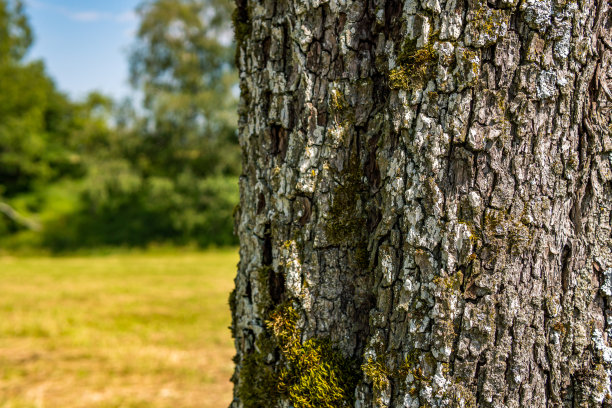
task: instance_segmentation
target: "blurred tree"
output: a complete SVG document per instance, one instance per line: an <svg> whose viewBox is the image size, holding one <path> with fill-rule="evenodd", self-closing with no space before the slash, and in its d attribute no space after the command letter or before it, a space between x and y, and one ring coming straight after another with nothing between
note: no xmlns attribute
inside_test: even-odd
<svg viewBox="0 0 612 408"><path fill-rule="evenodd" d="M145 245L154 242L207 245L236 244L232 231L232 212L238 197L237 176L240 170L240 156L236 134L237 75L233 63L234 50L230 20L232 6L229 0L167 0L145 1L137 10L141 20L136 43L130 58L132 83L144 96L144 110L135 109L130 101L116 102L100 93L92 93L82 102L74 102L58 91L40 61L24 62L23 58L32 42L32 35L21 1L0 0L0 237L0 247L11 247L43 245L58 250L71 250L85 246Z"/></svg>
<svg viewBox="0 0 612 408"><path fill-rule="evenodd" d="M145 152L152 164L144 172L156 174L170 172L175 175L189 169L195 176L207 176L211 174L238 174L240 166L239 153L236 134L237 76L233 61L234 48L230 18L233 6L230 0L158 0L143 2L137 9L141 21L137 36L137 41L130 58L132 84L144 93L145 121L143 128L146 138Z"/></svg>
<svg viewBox="0 0 612 408"><path fill-rule="evenodd" d="M74 127L74 105L62 94L57 91L54 84L45 72L44 65L39 61L24 63L23 59L32 43L33 36L21 1L0 0L0 202L1 206L0 232L10 232L25 226L31 229L38 229L39 225L19 213L6 200L22 193L30 192L38 185L42 185L59 177L64 174L78 171L79 164L74 155L69 152L66 145L67 129Z"/></svg>
<svg viewBox="0 0 612 408"><path fill-rule="evenodd" d="M0 0L0 61L4 63L8 60L19 61L23 58L31 45L33 40L32 32L23 8L23 2L20 0Z"/></svg>
<svg viewBox="0 0 612 408"><path fill-rule="evenodd" d="M45 70L44 64L40 61L25 62L24 58L33 40L32 32L21 1L0 0L0 235L14 239L16 233L32 230L38 233L42 225L34 219L42 217L46 223L51 219L78 212L80 207L78 198L82 188L77 181L87 175L95 164L123 154L124 133L114 131L111 127L115 107L112 100L97 93L92 93L83 102L75 103L59 91ZM61 194L48 194L53 190L59 189ZM34 242L29 234L28 244ZM11 242L3 242L4 248Z"/></svg>

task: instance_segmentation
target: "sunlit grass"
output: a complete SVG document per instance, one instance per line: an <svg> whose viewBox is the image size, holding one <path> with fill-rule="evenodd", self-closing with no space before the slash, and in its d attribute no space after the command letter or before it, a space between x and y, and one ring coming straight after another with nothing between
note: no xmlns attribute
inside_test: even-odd
<svg viewBox="0 0 612 408"><path fill-rule="evenodd" d="M100 257L40 258L0 258L0 408L56 407L227 407L230 401L233 346L228 329L230 318L227 302L238 258L235 250L200 253L170 254L125 254Z"/></svg>

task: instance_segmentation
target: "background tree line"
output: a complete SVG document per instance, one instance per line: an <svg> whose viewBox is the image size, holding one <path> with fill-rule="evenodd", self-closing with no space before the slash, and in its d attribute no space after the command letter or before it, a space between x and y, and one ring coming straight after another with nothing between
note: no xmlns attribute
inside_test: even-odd
<svg viewBox="0 0 612 408"><path fill-rule="evenodd" d="M132 86L142 94L143 104L137 108L131 101L116 101L98 93L92 93L85 100L75 101L57 89L41 61L29 61L25 58L34 36L20 0L0 0L0 247L9 249L46 248L56 251L105 246L143 246L153 243L208 246L234 244L236 240L232 232L232 211L238 199L237 177L240 171L240 156L236 132L237 75L235 70L230 18L233 6L229 0L165 0L145 1L136 9L140 22L136 41L130 53L130 78Z"/></svg>

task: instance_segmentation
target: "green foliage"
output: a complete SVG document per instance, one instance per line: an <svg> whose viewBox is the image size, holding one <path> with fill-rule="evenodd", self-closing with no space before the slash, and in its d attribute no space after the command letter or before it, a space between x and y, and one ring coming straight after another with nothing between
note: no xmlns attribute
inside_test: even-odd
<svg viewBox="0 0 612 408"><path fill-rule="evenodd" d="M56 91L53 84L46 75L42 63L38 62L22 65L12 62L0 64L0 77L12 79L8 81L0 81L0 183L4 188L4 193L8 196L31 190L37 184L48 182L67 173L78 172L78 164L65 147L65 135L76 126L71 117L75 107L69 105L65 97Z"/></svg>
<svg viewBox="0 0 612 408"><path fill-rule="evenodd" d="M0 213L0 246L17 249L23 246L43 246L58 251L101 246L144 246L153 243L206 246L235 244L232 211L238 199L237 177L240 172L240 153L236 134L237 73L233 67L230 20L232 6L229 0L158 0L145 2L137 9L141 19L137 43L131 55L131 77L133 84L143 92L145 105L139 114L129 101L117 103L101 94L93 93L78 103L58 92L41 62L21 62L32 41L31 31L20 1L0 0L0 77L12 79L0 82L0 202L20 217L12 219ZM32 231L15 219L37 220L42 223L42 232Z"/></svg>
<svg viewBox="0 0 612 408"><path fill-rule="evenodd" d="M10 60L17 61L22 59L31 45L33 40L32 33L27 18L24 13L22 0L0 0L0 63L5 63Z"/></svg>
<svg viewBox="0 0 612 408"><path fill-rule="evenodd" d="M93 173L82 192L82 203L78 210L49 224L45 232L45 245L57 251L83 247L133 245L145 246L151 243L168 242L179 245L195 244L202 247L213 245L233 245L236 239L232 233L232 210L238 198L238 188L235 178L221 177L198 179L187 173L182 174L177 180L159 177L145 178L135 172L124 162L106 162L104 166Z"/></svg>
<svg viewBox="0 0 612 408"><path fill-rule="evenodd" d="M147 97L155 99L159 90L184 93L193 95L211 89L218 94L226 91L227 84L221 80L232 70L231 59L233 48L228 34L231 33L230 16L233 8L231 2L226 0L158 0L143 3L137 10L141 20L137 35L138 42L131 56L131 81L138 87L143 87Z"/></svg>
<svg viewBox="0 0 612 408"><path fill-rule="evenodd" d="M234 50L231 40L231 28L230 17L233 4L228 0L159 0L143 3L137 11L142 20L137 34L138 40L130 56L131 83L143 92L145 113L140 131L144 139L141 153L145 154L151 164L149 171L163 170L164 174L177 173L187 169L200 176L207 176L214 173L239 174L239 151L236 138L237 108L237 73L232 60Z"/></svg>

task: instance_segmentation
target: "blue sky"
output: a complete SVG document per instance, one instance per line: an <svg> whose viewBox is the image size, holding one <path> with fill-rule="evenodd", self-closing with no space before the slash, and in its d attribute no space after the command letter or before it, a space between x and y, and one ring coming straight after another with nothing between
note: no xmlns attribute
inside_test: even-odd
<svg viewBox="0 0 612 408"><path fill-rule="evenodd" d="M49 73L55 80L59 88L75 98L81 98L92 90L98 90L117 98L131 95L131 90L127 82L128 74L127 56L129 47L133 42L138 23L134 10L141 0L25 0L26 10L35 34L35 42L29 54L29 59L43 59Z"/></svg>

